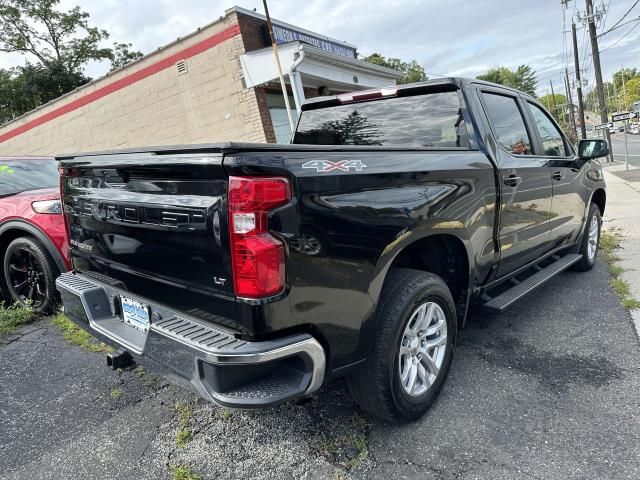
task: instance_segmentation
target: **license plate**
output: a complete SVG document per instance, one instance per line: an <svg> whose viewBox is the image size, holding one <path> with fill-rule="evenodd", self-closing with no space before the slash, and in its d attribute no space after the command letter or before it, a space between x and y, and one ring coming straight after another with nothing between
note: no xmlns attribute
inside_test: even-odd
<svg viewBox="0 0 640 480"><path fill-rule="evenodd" d="M145 304L133 299L122 296L120 296L124 323L143 332L148 332L150 321L149 306Z"/></svg>

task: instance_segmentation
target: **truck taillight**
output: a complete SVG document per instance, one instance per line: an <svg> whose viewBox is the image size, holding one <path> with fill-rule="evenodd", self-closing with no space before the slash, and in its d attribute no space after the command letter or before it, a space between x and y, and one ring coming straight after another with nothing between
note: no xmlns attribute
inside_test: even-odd
<svg viewBox="0 0 640 480"><path fill-rule="evenodd" d="M240 177L230 176L229 181L228 201L232 264L235 294L240 297L257 298L272 296L282 291L285 285L285 259L283 243L268 232L268 213L273 210L290 202L291 192L289 181L283 177Z"/></svg>

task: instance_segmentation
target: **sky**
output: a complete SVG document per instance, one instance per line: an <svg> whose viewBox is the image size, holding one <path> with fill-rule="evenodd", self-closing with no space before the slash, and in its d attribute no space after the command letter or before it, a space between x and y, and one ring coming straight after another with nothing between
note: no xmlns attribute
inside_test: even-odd
<svg viewBox="0 0 640 480"><path fill-rule="evenodd" d="M566 59L573 72L570 32L563 40L563 29L570 30L571 18L585 10L585 0L569 0L567 10L563 9L560 0L494 0L488 1L442 0L316 0L304 2L299 0L270 0L269 6L272 17L306 29L355 44L362 55L378 52L385 56L418 61L432 78L441 75L477 76L496 66L516 67L521 64L530 64L538 75L538 94L547 94L552 80L557 93L564 91L563 74ZM107 30L111 35L110 41L131 42L137 50L148 53L222 16L235 0L60 0L64 9L77 5L90 14L92 23ZM636 21L616 30L600 38L601 61L605 80L621 67L640 67L640 22ZM609 7L598 31L604 31L615 24L636 0L593 0L597 6ZM578 35L584 79L588 81L587 92L595 85L588 35L582 24L578 22ZM24 64L24 57L0 52L0 68ZM96 63L87 66L86 73L93 77L102 76L108 69L108 65ZM238 6L262 12L262 0L236 0ZM626 20L640 17L640 3L633 8Z"/></svg>

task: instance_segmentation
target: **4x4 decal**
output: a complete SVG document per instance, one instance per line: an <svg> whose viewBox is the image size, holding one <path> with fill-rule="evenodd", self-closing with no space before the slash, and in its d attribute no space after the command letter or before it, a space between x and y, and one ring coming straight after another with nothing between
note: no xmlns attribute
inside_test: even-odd
<svg viewBox="0 0 640 480"><path fill-rule="evenodd" d="M302 168L314 169L319 173L329 172L334 170L347 172L351 170L359 172L363 171L363 169L367 167L361 160L343 160L335 162L324 160L312 160L314 161L309 161L302 164Z"/></svg>

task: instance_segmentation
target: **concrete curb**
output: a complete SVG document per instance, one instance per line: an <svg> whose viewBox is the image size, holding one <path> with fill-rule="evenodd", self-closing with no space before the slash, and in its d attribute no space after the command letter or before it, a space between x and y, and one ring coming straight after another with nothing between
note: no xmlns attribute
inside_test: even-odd
<svg viewBox="0 0 640 480"><path fill-rule="evenodd" d="M631 297L640 300L640 182L629 182L615 175L616 172L625 170L625 164L616 164L608 166L605 164L603 169L607 186L607 201L603 222L604 230L615 230L621 233L620 248L616 251L616 255L620 260L616 263L625 270L619 276L629 284ZM640 309L635 309L630 312L638 339L640 340ZM630 170L635 170L639 167L630 166Z"/></svg>

